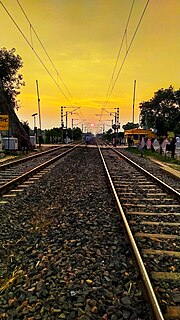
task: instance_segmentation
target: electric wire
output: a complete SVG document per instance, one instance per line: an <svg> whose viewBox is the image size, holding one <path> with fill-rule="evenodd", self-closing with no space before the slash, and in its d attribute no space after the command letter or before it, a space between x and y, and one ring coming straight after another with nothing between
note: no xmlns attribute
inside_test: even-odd
<svg viewBox="0 0 180 320"><path fill-rule="evenodd" d="M23 9L18 0L17 1L26 18L30 25L31 40L31 44L28 40L12 16L1 1L0 2L0 3L23 37L32 50L49 75L61 92L66 99L70 104L72 107L72 103L63 91L55 79L33 47L32 34L32 29L44 50L50 61L56 71L57 74L61 80L71 98L74 99L71 95L64 82L60 76L54 64L48 54L45 48L33 27L26 14ZM109 86L107 96L106 94L107 100L105 101L105 105L107 105L109 101L111 95L115 86L119 76L127 57L133 43L135 37L139 28L150 0L147 1L139 21L136 28L129 45L126 51L124 58L117 74L114 81L113 80L115 72L119 58L123 43L124 43L125 36L127 36L127 29L130 19L135 0L134 0L132 4L128 19L124 33L121 45L118 54L114 68ZM111 86L111 90L110 89Z"/></svg>
<svg viewBox="0 0 180 320"><path fill-rule="evenodd" d="M33 30L34 33L43 49L47 56L54 69L55 70L57 75L60 79L62 83L67 91L69 95L72 99L73 101L74 99L71 94L62 78L59 73L57 69L49 55L45 47L39 37L33 26L28 17L25 11L19 1L20 0L17 0L17 2L20 8L24 15L30 26L30 30ZM32 41L32 35L31 37L31 43Z"/></svg>
<svg viewBox="0 0 180 320"><path fill-rule="evenodd" d="M67 96L63 91L57 82L54 78L53 76L44 63L31 44L24 34L23 32L18 25L2 2L1 0L0 3L4 9L15 25L16 27L19 31L25 40L31 48L38 59L45 69L49 75L61 92L66 99L70 104L73 107L71 102Z"/></svg>
<svg viewBox="0 0 180 320"><path fill-rule="evenodd" d="M120 73L122 69L129 52L136 35L141 23L146 10L150 0L147 0L147 1L141 16L136 28L129 45L125 54L124 58L117 74L112 86L111 90L109 94L108 100L107 103L109 100L109 98L114 88Z"/></svg>
<svg viewBox="0 0 180 320"><path fill-rule="evenodd" d="M109 94L111 86L113 82L114 76L117 66L121 52L125 38L126 40L126 52L127 50L127 31L128 27L131 17L135 1L136 0L133 0L128 17L125 28L123 35L123 36L119 49L118 53L113 70L109 85L106 96L103 106L103 107L104 108L107 105L108 101L107 102ZM102 117L102 116L103 108L102 110L100 117L100 121Z"/></svg>
<svg viewBox="0 0 180 320"><path fill-rule="evenodd" d="M150 1L151 0L147 0L147 1L142 13L135 30L130 42L130 43L127 49L124 57L118 72L112 85L110 92L109 91L107 99L104 104L106 107L108 103L111 95L116 84L119 77L121 71L125 62L132 45L136 35L141 23L147 8Z"/></svg>
<svg viewBox="0 0 180 320"><path fill-rule="evenodd" d="M131 8L129 14L125 28L123 36L119 49L118 53L114 67L111 78L110 82L106 96L106 98L108 97L108 93L109 93L112 82L113 82L114 76L116 69L119 59L122 48L125 38L126 37L127 39L127 31L130 20L132 13L135 1L136 0L133 0Z"/></svg>

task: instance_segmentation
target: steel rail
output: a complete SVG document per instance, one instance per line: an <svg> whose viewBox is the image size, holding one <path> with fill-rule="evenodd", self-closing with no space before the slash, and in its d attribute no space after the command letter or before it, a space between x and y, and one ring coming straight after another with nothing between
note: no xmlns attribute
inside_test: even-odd
<svg viewBox="0 0 180 320"><path fill-rule="evenodd" d="M42 151L44 152L39 152L39 153L24 157L20 159L17 159L7 163L5 163L1 165L0 166L0 171L6 169L6 168L14 166L21 163L26 162L29 160L34 159L32 158L37 158L49 153L53 152L54 151L58 151L56 150L61 149L67 146L57 146L59 147L55 147L48 150Z"/></svg>
<svg viewBox="0 0 180 320"><path fill-rule="evenodd" d="M74 150L75 149L76 149L78 145L75 146L64 152L47 161L42 164L41 164L27 172L16 178L8 182L0 187L0 196L1 196L6 192L10 190L12 186L18 185L18 183L25 181L28 177L32 176L36 173L42 170L46 167L50 165L61 158L62 157L63 157Z"/></svg>
<svg viewBox="0 0 180 320"><path fill-rule="evenodd" d="M147 175L149 176L155 181L160 184L170 192L178 198L179 201L180 199L180 192L179 192L158 178L154 176L154 175L149 172L133 161L127 157L123 154L112 147L109 148L112 149L115 153L119 154L119 155L130 163L134 166L142 171Z"/></svg>
<svg viewBox="0 0 180 320"><path fill-rule="evenodd" d="M140 254L137 245L133 236L127 220L116 191L112 180L105 161L101 151L100 147L97 145L102 161L112 189L121 218L122 216L123 223L133 250L135 258L137 262L140 273L144 282L145 289L150 302L153 314L154 315L156 320L164 320L160 307L155 294L151 283L147 272Z"/></svg>

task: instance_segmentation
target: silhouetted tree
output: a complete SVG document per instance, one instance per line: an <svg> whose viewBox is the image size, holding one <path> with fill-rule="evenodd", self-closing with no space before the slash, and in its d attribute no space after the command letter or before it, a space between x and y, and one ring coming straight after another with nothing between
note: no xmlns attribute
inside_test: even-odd
<svg viewBox="0 0 180 320"><path fill-rule="evenodd" d="M45 141L48 143L55 143L60 142L62 137L62 133L61 129L57 127L58 128L53 127L55 128L45 130Z"/></svg>
<svg viewBox="0 0 180 320"><path fill-rule="evenodd" d="M30 136L30 129L28 121L24 121L23 123L22 121L22 124L26 132L27 132L28 136Z"/></svg>
<svg viewBox="0 0 180 320"><path fill-rule="evenodd" d="M10 127L10 131L13 136L18 138L19 149L26 145L28 149L32 147L30 141L29 137L22 124L19 120L14 110L17 105L16 97L20 92L20 86L25 84L21 74L18 74L19 69L21 68L23 64L20 56L15 54L15 50L14 48L8 51L4 46L0 51L0 114L4 114L9 116ZM4 134L4 132L1 133Z"/></svg>
<svg viewBox="0 0 180 320"><path fill-rule="evenodd" d="M103 134L103 138L108 141L112 141L112 139L113 133L112 135L113 130L111 128Z"/></svg>
<svg viewBox="0 0 180 320"><path fill-rule="evenodd" d="M180 90L174 91L174 89L171 85L168 89L161 89L154 93L154 97L147 101L140 103L140 109L141 125L147 128L153 128L157 130L158 135L166 135L168 131L179 131L180 115Z"/></svg>
<svg viewBox="0 0 180 320"><path fill-rule="evenodd" d="M62 128L60 128L56 127L51 129L45 130L45 138L47 143L52 143L63 142L65 141L62 141ZM72 129L74 130L70 129L72 128L64 129L63 136L63 140L67 137L66 136L71 139L76 140L81 139L82 135L82 132L80 128L78 127L74 128ZM73 135L72 136L72 131L73 131Z"/></svg>
<svg viewBox="0 0 180 320"><path fill-rule="evenodd" d="M0 49L0 78L2 82L2 86L8 103L10 103L14 108L16 105L16 97L20 92L20 86L24 86L25 85L22 74L18 73L19 69L22 68L23 64L22 59L19 55L15 55L15 47L10 50L8 50L4 47Z"/></svg>
<svg viewBox="0 0 180 320"><path fill-rule="evenodd" d="M139 127L139 124L137 123L129 122L121 127L125 130L134 129Z"/></svg>
<svg viewBox="0 0 180 320"><path fill-rule="evenodd" d="M73 127L73 140L78 140L82 138L82 131L79 127L75 127L74 129Z"/></svg>

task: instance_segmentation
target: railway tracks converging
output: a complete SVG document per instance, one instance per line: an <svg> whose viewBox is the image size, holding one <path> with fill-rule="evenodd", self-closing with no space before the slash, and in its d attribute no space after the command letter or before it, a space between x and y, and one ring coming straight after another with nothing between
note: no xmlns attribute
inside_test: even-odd
<svg viewBox="0 0 180 320"><path fill-rule="evenodd" d="M100 152L113 190L119 207L119 211L124 221L128 235L141 271L142 276L145 280L145 285L154 310L155 319L163 319L163 314L169 319L176 319L180 318L180 293L179 295L180 282L180 196L178 183L171 183L171 186L154 176L146 170L135 163L122 153L112 149L106 149L102 148ZM144 266L146 266L149 276L144 273ZM152 283L153 291L149 285L149 277ZM142 257L142 262L139 256L139 251Z"/></svg>
<svg viewBox="0 0 180 320"><path fill-rule="evenodd" d="M71 152L77 147L77 145L66 148L66 150L62 147L58 147L38 153L34 155L29 156L13 161L0 165L0 196L12 188L26 180L47 167L51 164L58 160L62 157Z"/></svg>
<svg viewBox="0 0 180 320"><path fill-rule="evenodd" d="M149 159L147 158L142 157L138 157L138 162L139 166L146 170L151 174L161 181L168 185L168 187L171 187L177 191L178 193L178 198L180 194L180 186L179 182L180 176L175 176L169 171L164 170L163 167L163 166L158 165ZM130 161L136 158L135 162L137 161L137 157L131 153L126 150L128 149L122 149L120 153L121 153L121 156L125 156L128 155L129 162ZM167 191L170 191L170 189L168 188L169 190Z"/></svg>
<svg viewBox="0 0 180 320"><path fill-rule="evenodd" d="M22 192L17 192L15 197L7 197L7 203L1 203L0 218L1 222L0 247L0 315L3 319L28 319L34 317L34 319L56 319L79 320L86 319L90 320L119 319L139 319L147 320L151 319L149 305L144 298L138 283L138 274L132 260L131 254L123 230L118 222L119 218L114 208L109 192L101 161L97 148L85 148L79 147L70 155L61 159L46 169L44 174L40 173L36 183L27 183L28 187L23 188ZM22 188L18 185L17 190Z"/></svg>
<svg viewBox="0 0 180 320"><path fill-rule="evenodd" d="M16 183L5 181L5 185L9 183L8 187L2 190L0 218L1 218L0 277L0 315L5 319L14 319L13 317L45 319L49 317L53 319L124 320L138 319L147 320L179 319L180 312L179 308L180 304L179 293L180 256L179 251L180 245L179 224L180 210L178 181L162 174L163 182L161 187L161 173L157 170L158 178L148 177L148 172L152 170L152 163L147 164L145 159L138 159L138 169L129 159L129 155L125 150L120 153L101 144L100 149L102 155L101 159L96 145L86 148L70 147L66 152L54 149L54 155L49 155L40 163L33 159L33 166L27 162L13 167L10 163L8 168L0 171L0 175L6 172ZM133 248L142 278L140 278L139 272L130 255L131 250L122 227L122 223L115 211L104 174L102 159L107 168L107 174L122 216L127 233ZM149 309L149 304L143 301L140 282L144 282L144 286L153 311L153 317ZM16 173L21 175L23 180L17 180ZM62 157L72 151L72 156ZM147 170L141 172L141 167ZM123 153L127 155L125 159Z"/></svg>

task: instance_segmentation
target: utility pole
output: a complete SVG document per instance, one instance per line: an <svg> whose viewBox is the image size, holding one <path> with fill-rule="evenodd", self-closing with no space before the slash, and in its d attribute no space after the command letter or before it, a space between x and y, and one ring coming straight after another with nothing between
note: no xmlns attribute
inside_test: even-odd
<svg viewBox="0 0 180 320"><path fill-rule="evenodd" d="M119 117L119 107L117 107L116 117L116 121L117 135L117 140L118 138L118 129L120 128Z"/></svg>
<svg viewBox="0 0 180 320"><path fill-rule="evenodd" d="M39 147L41 147L42 134L41 131L41 119L40 104L40 98L39 93L38 80L36 80L37 93L38 101L38 107L39 121L39 127L40 131L39 136Z"/></svg>
<svg viewBox="0 0 180 320"><path fill-rule="evenodd" d="M66 110L66 119L65 117L66 121L66 130L67 128L67 124L68 126L67 119L68 112Z"/></svg>
<svg viewBox="0 0 180 320"><path fill-rule="evenodd" d="M63 116L64 117L63 109L66 107L62 106L61 107L61 111L60 126L62 134L61 133L62 141L63 144L64 138L63 130L64 126Z"/></svg>
<svg viewBox="0 0 180 320"><path fill-rule="evenodd" d="M136 85L136 80L134 80L134 87L133 100L133 114L132 119L134 125L134 111L135 99Z"/></svg>
<svg viewBox="0 0 180 320"><path fill-rule="evenodd" d="M119 107L117 108L116 117L117 125L119 125Z"/></svg>
<svg viewBox="0 0 180 320"><path fill-rule="evenodd" d="M36 121L36 117L38 114L39 113L35 113L33 114L32 115L32 116L34 120L34 133L35 139L35 143L37 143L37 132Z"/></svg>
<svg viewBox="0 0 180 320"><path fill-rule="evenodd" d="M64 133L63 128L65 127L65 133L66 137L65 136L66 142L67 144L68 132L67 133L68 125L68 114L75 114L75 112L73 112L80 108L81 107L75 107L61 106L61 113L60 124L61 122L60 126L62 130L62 143L64 139L63 135L64 137ZM72 108L72 110L70 111L66 111L65 114L65 126L64 125L64 108Z"/></svg>
<svg viewBox="0 0 180 320"><path fill-rule="evenodd" d="M65 107L61 106L61 113L60 126L61 127L63 128L64 127L63 116L64 116L63 113L63 108Z"/></svg>
<svg viewBox="0 0 180 320"><path fill-rule="evenodd" d="M72 119L72 142L73 140L73 117Z"/></svg>

